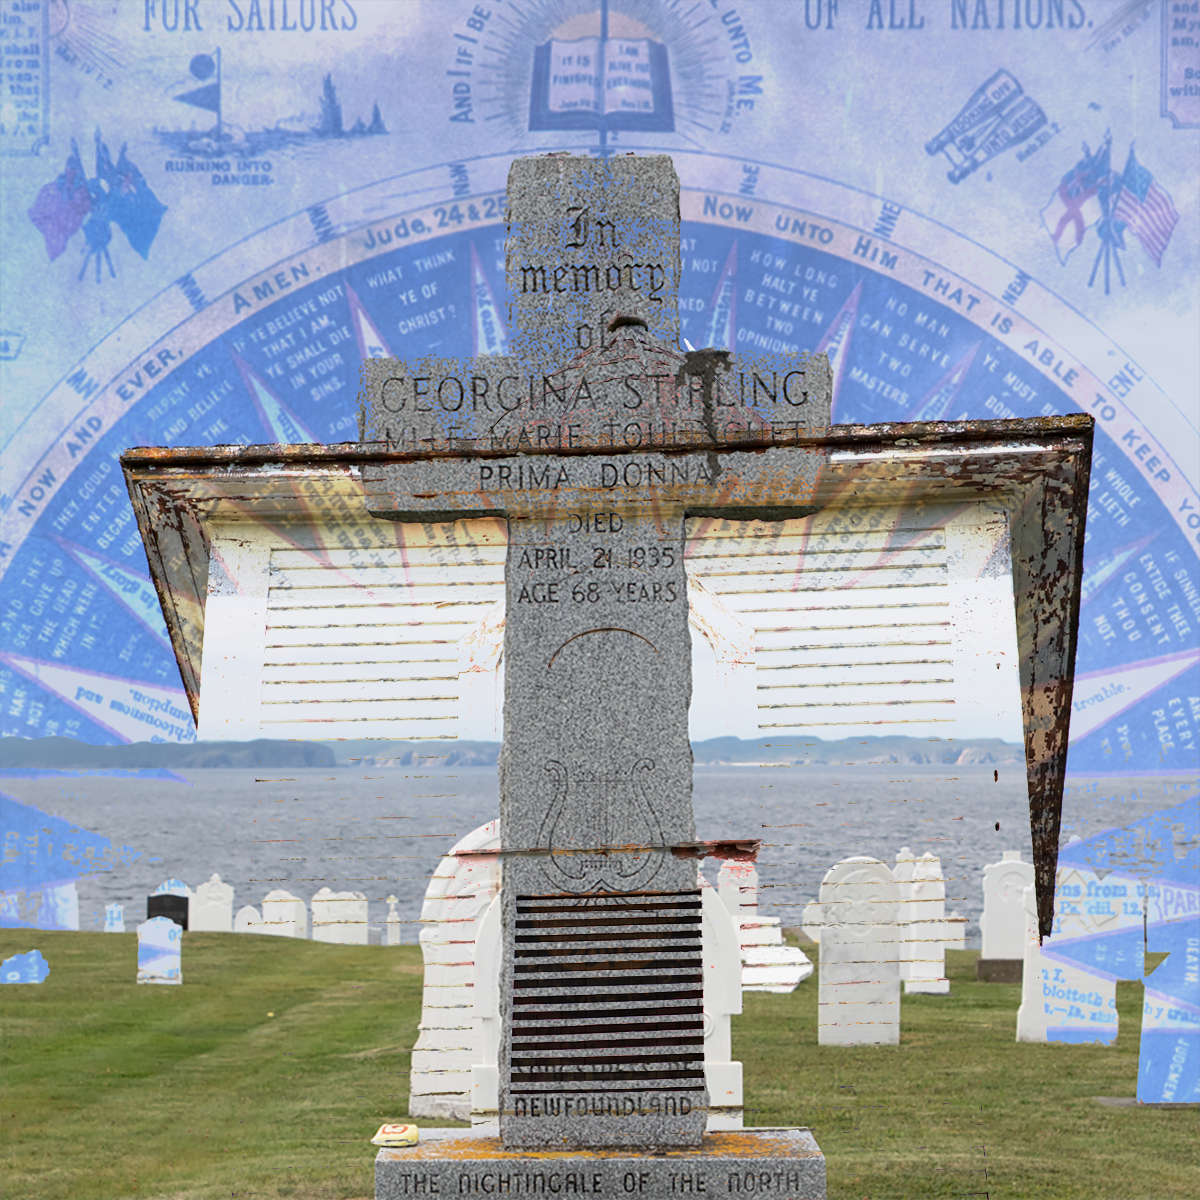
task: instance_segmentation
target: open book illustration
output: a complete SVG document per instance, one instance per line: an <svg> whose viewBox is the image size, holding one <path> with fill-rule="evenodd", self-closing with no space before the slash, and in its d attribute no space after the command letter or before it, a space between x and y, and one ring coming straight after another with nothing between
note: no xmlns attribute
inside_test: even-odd
<svg viewBox="0 0 1200 1200"><path fill-rule="evenodd" d="M652 40L590 37L569 41L550 41L536 48L534 57L529 130L565 130L586 129L673 132L674 118L667 48Z"/></svg>

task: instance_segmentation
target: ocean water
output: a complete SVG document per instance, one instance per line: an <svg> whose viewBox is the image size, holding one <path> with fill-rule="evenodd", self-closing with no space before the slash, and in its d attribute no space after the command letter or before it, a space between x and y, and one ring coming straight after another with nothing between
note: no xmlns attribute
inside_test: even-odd
<svg viewBox="0 0 1200 1200"><path fill-rule="evenodd" d="M146 898L162 881L175 876L194 888L216 872L235 888L235 911L282 887L307 900L323 886L366 894L373 941L379 941L389 894L397 896L403 941L417 941L421 901L436 862L457 840L499 812L496 768L359 768L182 771L186 782L89 776L61 779L4 779L0 791L140 852L136 861L79 879L80 929L103 929L105 903L122 902L128 930L146 917ZM828 868L844 857L864 853L893 863L901 847L939 855L947 881L947 908L968 918L968 946L978 946L983 866L1013 848L1031 862L1027 791L1017 765L995 767L875 764L828 767L746 766L697 768L693 781L698 838L760 838L761 911L794 926ZM1195 777L1134 778L1070 779L1064 801L1063 844L1073 834L1085 837L1196 795ZM706 859L704 875L715 883L717 866Z"/></svg>

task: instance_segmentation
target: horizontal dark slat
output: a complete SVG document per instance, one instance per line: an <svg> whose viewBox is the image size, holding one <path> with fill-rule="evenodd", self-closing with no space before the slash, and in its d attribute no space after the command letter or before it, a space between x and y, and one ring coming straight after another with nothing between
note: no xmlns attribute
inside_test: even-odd
<svg viewBox="0 0 1200 1200"><path fill-rule="evenodd" d="M545 1073L554 1073L555 1068L601 1070L617 1065L628 1066L644 1063L669 1064L690 1064L703 1061L703 1047L694 1047L691 1053L682 1052L641 1055L615 1055L596 1058L590 1060L577 1058L546 1058L521 1056L513 1058L513 1070L525 1073L536 1070ZM684 1072L695 1069L686 1065L681 1065L677 1069Z"/></svg>
<svg viewBox="0 0 1200 1200"><path fill-rule="evenodd" d="M699 889L688 889L681 891L672 891L668 892L643 890L615 893L596 893L588 899L609 900L616 902L623 902L632 898L649 898L668 902L680 898L697 897L701 894ZM560 894L546 895L520 894L516 898L518 904L545 902L561 902L567 898Z"/></svg>
<svg viewBox="0 0 1200 1200"><path fill-rule="evenodd" d="M577 1010L566 1014L558 1011L516 1010L512 1013L513 1021L532 1021L544 1019L554 1020L602 1018L612 1018L616 1016L626 1016L632 1019L664 1012L660 1006L641 1010L630 1004L623 1004L612 1008L601 1008L586 1010ZM703 1013L703 1005L673 1006L669 1011L671 1016ZM618 1030L630 1027L624 1024L615 1024L610 1027ZM528 998L523 1002L530 1003L535 1002L535 998ZM563 1030L572 1027L562 1026ZM659 995L654 999L662 999Z"/></svg>
<svg viewBox="0 0 1200 1200"><path fill-rule="evenodd" d="M674 969L695 970L701 966L699 953L684 957L629 959L606 962L559 962L537 963L514 966L514 973L522 974L551 973L561 974L565 973L601 970L605 971L644 970L664 971Z"/></svg>
<svg viewBox="0 0 1200 1200"><path fill-rule="evenodd" d="M660 1028L646 1027L643 1031L647 1036L643 1039L606 1037L602 1044L605 1049L620 1048L635 1048L639 1046L702 1046L703 1040L702 1032L680 1037L662 1037ZM548 1051L579 1050L593 1053L597 1047L594 1043L573 1041L512 1041L511 1046L513 1051L543 1050ZM521 1030L522 1037L529 1031Z"/></svg>
<svg viewBox="0 0 1200 1200"><path fill-rule="evenodd" d="M569 981L570 987L577 990L587 987L601 987L627 984L640 987L652 987L657 981L665 986L691 982L701 982L703 978L702 970L685 975L681 974L659 981L639 976L587 976L574 978ZM567 986L567 980L521 979L514 981L513 988L542 989Z"/></svg>
<svg viewBox="0 0 1200 1200"><path fill-rule="evenodd" d="M701 936L699 930L634 930L614 930L610 932L564 933L538 935L534 934L517 934L514 940L518 943L570 942L601 940L697 939Z"/></svg>
<svg viewBox="0 0 1200 1200"><path fill-rule="evenodd" d="M568 1033L577 1033L588 1036L610 1033L685 1031L703 1031L703 1021L666 1021L654 1023L620 1023L600 1024L590 1023L585 1026L569 1026L558 1023L542 1026L524 1024L518 1029L513 1030L513 1037L563 1036ZM533 1013L521 1013L526 1019L538 1016ZM572 1013L572 1020L579 1015Z"/></svg>
<svg viewBox="0 0 1200 1200"><path fill-rule="evenodd" d="M682 1071L670 1070L635 1072L616 1072L579 1070L570 1072L564 1071L555 1077L565 1082L590 1080L633 1083L641 1079L672 1079L701 1081L693 1086L701 1086L704 1078L703 1071ZM512 1076L513 1082L540 1083L549 1082L544 1078L532 1073L519 1073L514 1069Z"/></svg>
<svg viewBox="0 0 1200 1200"><path fill-rule="evenodd" d="M615 1005L645 1003L652 1001L660 1002L699 998L703 998L703 988L666 993L641 991L632 993L618 994L608 993L585 996L573 999L569 996L551 998L542 996L513 997L513 1004L546 1004L553 1003L557 1005L595 1003L606 1000ZM637 983L644 985L645 981L638 978ZM672 1009L672 1011L688 1011ZM609 1012L603 1015L613 1015ZM514 1018L518 1015L514 1012Z"/></svg>
<svg viewBox="0 0 1200 1200"><path fill-rule="evenodd" d="M695 915L667 916L656 916L650 915L621 918L597 917L574 920L559 918L540 920L516 919L516 929L582 928L636 926L699 924L700 918L698 910Z"/></svg>
<svg viewBox="0 0 1200 1200"><path fill-rule="evenodd" d="M690 946L680 945L677 941L660 947L622 945L608 946L600 945L556 947L541 946L533 947L517 947L514 954L517 959L535 958L614 955L637 953L652 955L657 954L671 954L678 955L694 948ZM696 953L701 953L702 945L697 935L694 947Z"/></svg>
<svg viewBox="0 0 1200 1200"><path fill-rule="evenodd" d="M535 906L531 904L518 902L517 911L519 915L531 915L551 912L584 913L590 914L599 913L631 911L654 911L688 909L700 910L702 903L698 898L675 901L623 903L559 903Z"/></svg>

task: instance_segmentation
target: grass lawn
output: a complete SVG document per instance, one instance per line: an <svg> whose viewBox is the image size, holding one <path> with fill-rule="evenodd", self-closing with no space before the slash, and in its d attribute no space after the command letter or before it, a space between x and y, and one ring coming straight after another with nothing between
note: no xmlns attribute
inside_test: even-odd
<svg viewBox="0 0 1200 1200"><path fill-rule="evenodd" d="M136 935L2 930L0 958L39 947L52 971L41 986L6 986L0 996L0 1194L7 1200L246 1197L348 1200L373 1196L373 1149L368 1140L382 1122L406 1119L410 1049L417 1035L422 975L419 949L341 946L260 936L188 933L184 939L182 987L136 986ZM972 951L949 954L952 996L904 998L901 1046L863 1049L817 1047L815 977L790 996L747 995L744 1015L734 1021L734 1055L744 1061L748 1125L809 1124L827 1157L830 1198L918 1197L1193 1198L1200 1194L1200 1112L1100 1107L1095 1097L1135 1095L1141 985L1118 984L1121 1029L1117 1047L1016 1045L1014 1037L1019 987L975 983Z"/></svg>

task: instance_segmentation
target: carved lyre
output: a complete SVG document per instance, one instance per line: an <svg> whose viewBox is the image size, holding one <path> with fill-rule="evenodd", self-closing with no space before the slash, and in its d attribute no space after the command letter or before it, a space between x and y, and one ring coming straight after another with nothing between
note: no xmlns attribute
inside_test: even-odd
<svg viewBox="0 0 1200 1200"><path fill-rule="evenodd" d="M555 848L549 857L549 870L556 883L574 893L634 891L646 886L658 871L662 861L663 833L643 786L656 763L644 757L635 762L627 777L613 773L598 777L572 779L566 765L554 759L546 764L555 792L539 835L540 846Z"/></svg>

